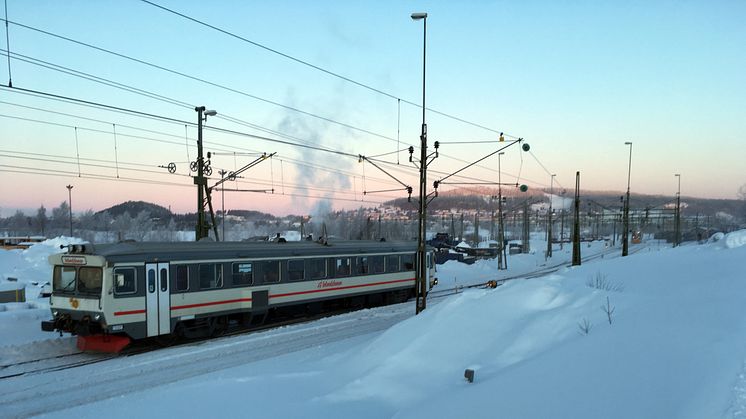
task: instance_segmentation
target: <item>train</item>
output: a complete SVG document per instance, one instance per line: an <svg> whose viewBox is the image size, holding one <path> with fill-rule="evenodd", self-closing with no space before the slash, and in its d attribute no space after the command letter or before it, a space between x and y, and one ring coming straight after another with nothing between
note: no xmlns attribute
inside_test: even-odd
<svg viewBox="0 0 746 419"><path fill-rule="evenodd" d="M226 242L199 241L195 242L123 242L112 244L76 244L67 246L67 252L48 256L52 267L51 320L42 321L41 330L77 335L79 349L118 353L134 340L150 339L165 341L179 337L194 338L216 335L233 327L256 327L275 317L304 317L340 308L373 306L403 302L415 295L416 275L416 243L376 241ZM428 248L425 273L428 291L437 283L434 255Z"/></svg>

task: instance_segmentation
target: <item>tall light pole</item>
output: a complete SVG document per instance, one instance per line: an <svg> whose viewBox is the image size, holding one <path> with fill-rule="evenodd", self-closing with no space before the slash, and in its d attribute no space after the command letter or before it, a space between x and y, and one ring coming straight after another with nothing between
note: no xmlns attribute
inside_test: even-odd
<svg viewBox="0 0 746 419"><path fill-rule="evenodd" d="M418 244L417 255L418 259L417 268L417 281L419 286L417 293L416 312L417 314L426 308L426 294L427 290L426 277L426 249L425 245L426 233L426 203L427 195L426 191L427 167L427 128L425 120L426 102L425 103L426 82L426 25L427 13L412 13L410 17L414 20L423 20L423 57L422 102L422 117L420 155L419 217L418 236Z"/></svg>
<svg viewBox="0 0 746 419"><path fill-rule="evenodd" d="M674 174L678 179L678 186L676 203L675 226L675 230L674 247L680 246L681 240L680 214L681 212L680 201L680 197L681 175L679 174Z"/></svg>
<svg viewBox="0 0 746 419"><path fill-rule="evenodd" d="M74 236L73 235L72 218L71 192L73 185L67 185L66 188L68 189L69 197L68 203L69 205L69 219L70 237Z"/></svg>
<svg viewBox="0 0 746 419"><path fill-rule="evenodd" d="M629 211L630 189L631 168L632 146L632 142L625 142L625 145L629 145L629 154L628 177L628 182L625 202L623 214L623 228L624 230L622 248L622 255L623 257L628 255L629 227Z"/></svg>
<svg viewBox="0 0 746 419"><path fill-rule="evenodd" d="M213 116L218 113L213 110L208 110L203 105L194 109L198 114L198 140L197 138L198 154L196 163L197 169L197 176L193 179L198 188L197 207L197 221L195 239L198 241L209 236L210 225L207 222L205 214L205 193L207 186L207 179L204 177L205 165L203 154L202 134L203 132L203 122L207 120L207 116Z"/></svg>
<svg viewBox="0 0 746 419"><path fill-rule="evenodd" d="M553 181L556 175L557 174L551 174L550 187L550 199L548 216L547 237L547 243L546 258L552 258L552 215L553 207L552 203L553 191Z"/></svg>

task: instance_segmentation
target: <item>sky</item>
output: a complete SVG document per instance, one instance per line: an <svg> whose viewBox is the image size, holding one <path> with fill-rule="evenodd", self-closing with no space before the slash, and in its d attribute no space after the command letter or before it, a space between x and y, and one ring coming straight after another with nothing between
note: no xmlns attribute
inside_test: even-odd
<svg viewBox="0 0 746 419"><path fill-rule="evenodd" d="M196 105L216 110L218 115L207 119L204 134L205 152L211 152L212 185L219 179L218 170L234 171L254 161L260 153L278 153L248 170L235 182L226 182L225 206L283 214L376 205L391 198L406 197L405 185L418 194L417 170L404 150L413 145L417 161L422 115L423 22L410 19L411 12L427 12L426 98L429 153L439 140L438 156L428 167L428 185L507 145L499 162L496 154L448 179L453 182L522 183L533 189L573 189L576 171L580 171L583 190L626 191L632 141L630 186L633 193L675 195L680 173L682 196L735 199L746 178L741 168L746 150L746 27L746 3L738 1L581 2L339 2L155 2L236 36L198 24L141 1L115 2L27 2L7 0L8 32L2 31L0 81L4 86L12 76L13 89L0 87L0 206L3 216L20 209L51 208L68 199L67 185L72 185L73 211L98 210L128 200L145 200L183 212L196 211L196 192L188 167L196 154ZM171 118L169 122L30 95L28 89ZM345 156L261 139L256 136L344 152ZM378 157L380 170L355 156ZM514 140L520 137L531 146L530 152L522 152ZM90 45L133 58L138 62L96 50ZM211 127L236 131L242 135L215 132ZM177 172L170 175L164 166L174 162ZM442 184L440 192L463 186ZM498 143L499 132L505 132L505 144Z"/></svg>

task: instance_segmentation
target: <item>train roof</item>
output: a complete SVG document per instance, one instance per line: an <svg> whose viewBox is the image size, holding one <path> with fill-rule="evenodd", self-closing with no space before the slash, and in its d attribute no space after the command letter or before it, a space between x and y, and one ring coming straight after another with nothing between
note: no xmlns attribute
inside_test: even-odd
<svg viewBox="0 0 746 419"><path fill-rule="evenodd" d="M400 241L390 242L368 241L334 241L324 244L311 241L289 242L223 242L201 241L199 242L123 242L114 244L86 245L86 249L82 253L102 256L111 262L187 260L192 259L235 259L303 256L322 256L338 254L354 254L404 252L416 252L417 241Z"/></svg>

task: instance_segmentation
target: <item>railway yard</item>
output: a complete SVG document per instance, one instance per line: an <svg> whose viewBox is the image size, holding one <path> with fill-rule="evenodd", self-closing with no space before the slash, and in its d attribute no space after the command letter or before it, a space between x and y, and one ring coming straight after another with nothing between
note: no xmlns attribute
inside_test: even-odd
<svg viewBox="0 0 746 419"><path fill-rule="evenodd" d="M147 340L132 345L119 354L80 353L73 337L38 333L22 339L8 335L0 359L0 404L3 417L70 417L98 417L103 408L113 417L191 414L239 417L252 410L273 414L322 416L331 414L358 415L362 417L432 417L456 415L456 405L464 406L472 417L491 417L491 410L475 400L508 381L514 384L497 397L508 416L549 413L550 406L528 405L538 398L582 418L595 413L612 418L654 412L662 417L693 417L681 413L721 410L735 418L743 405L743 363L746 351L736 336L746 336L746 327L733 312L737 297L722 286L744 287L731 272L746 247L738 239L672 249L650 241L631 247L631 257L622 259L617 250L597 243L585 248L583 266L571 268L560 250L548 261L536 254L512 258L509 271L497 271L490 259L467 265L452 261L438 267L439 285L431 292L429 309L415 317L412 302L323 316L300 323L268 325L260 330L180 343L162 348ZM574 406L552 396L563 376L588 392L598 371L604 371L614 382L608 390L595 388L597 400ZM19 325L1 330L6 335L21 327L38 327L36 309L7 308L0 316L4 325L15 319ZM679 404L660 403L639 389L673 385L671 395ZM618 414L608 410L613 394L621 394L627 402ZM601 275L608 280L606 290L590 287L590 278ZM717 306L697 307L703 291ZM599 310L608 296L613 307L613 317ZM462 379L466 367L476 371L473 385ZM716 355L691 366L702 350ZM698 404L691 394L713 401ZM489 280L497 280L497 290L486 287ZM560 391L569 400L583 396ZM718 287L703 288L703 278ZM644 346L647 356L636 353ZM704 376L710 384L697 383ZM699 320L692 324L693 310ZM686 342L697 334L696 342Z"/></svg>

